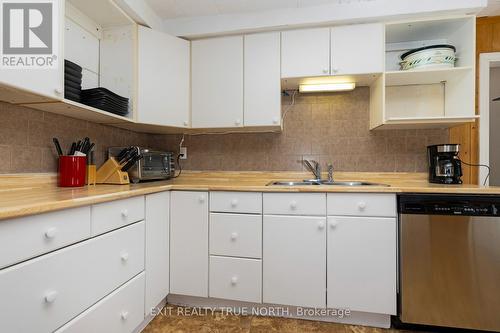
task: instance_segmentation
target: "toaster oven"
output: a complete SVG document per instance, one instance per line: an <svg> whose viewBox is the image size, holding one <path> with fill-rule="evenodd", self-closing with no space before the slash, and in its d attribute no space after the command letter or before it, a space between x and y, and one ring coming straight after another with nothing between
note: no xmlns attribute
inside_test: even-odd
<svg viewBox="0 0 500 333"><path fill-rule="evenodd" d="M175 172L174 153L170 152L154 150L137 146L131 147L136 149L139 154L143 156L135 165L128 170L130 180L134 183L137 183L141 181L154 180L160 180L172 178ZM125 147L110 147L108 150L108 157L116 157Z"/></svg>

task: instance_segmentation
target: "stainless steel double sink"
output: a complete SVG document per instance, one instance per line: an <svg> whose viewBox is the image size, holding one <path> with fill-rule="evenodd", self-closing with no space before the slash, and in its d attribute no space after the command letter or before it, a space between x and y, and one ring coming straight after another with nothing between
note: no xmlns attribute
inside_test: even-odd
<svg viewBox="0 0 500 333"><path fill-rule="evenodd" d="M316 181L318 180L305 180L303 181L273 181L265 185L268 186L317 186L321 185L336 186L381 186L388 187L391 185L375 183L360 181L335 181L331 182L326 180Z"/></svg>

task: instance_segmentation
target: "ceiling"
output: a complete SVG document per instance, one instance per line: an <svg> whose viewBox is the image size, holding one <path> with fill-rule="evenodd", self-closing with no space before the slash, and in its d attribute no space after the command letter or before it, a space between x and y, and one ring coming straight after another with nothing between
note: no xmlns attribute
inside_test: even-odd
<svg viewBox="0 0 500 333"><path fill-rule="evenodd" d="M481 16L499 16L500 14L500 0L488 0L488 6L484 9L477 15Z"/></svg>
<svg viewBox="0 0 500 333"><path fill-rule="evenodd" d="M146 0L147 2L160 17L164 19L172 19L186 17L209 16L228 14L239 14L272 10L287 8L296 8L311 7L331 4L365 2L377 0Z"/></svg>

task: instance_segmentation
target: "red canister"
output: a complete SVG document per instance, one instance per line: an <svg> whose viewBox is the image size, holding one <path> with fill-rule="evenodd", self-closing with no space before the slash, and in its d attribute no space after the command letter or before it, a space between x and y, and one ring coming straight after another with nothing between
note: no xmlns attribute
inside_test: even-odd
<svg viewBox="0 0 500 333"><path fill-rule="evenodd" d="M85 185L86 175L86 156L59 156L59 187L80 187Z"/></svg>

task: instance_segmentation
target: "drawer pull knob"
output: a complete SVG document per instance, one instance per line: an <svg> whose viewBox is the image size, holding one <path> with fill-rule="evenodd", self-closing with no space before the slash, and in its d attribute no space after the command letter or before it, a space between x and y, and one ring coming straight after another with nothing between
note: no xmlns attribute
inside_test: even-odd
<svg viewBox="0 0 500 333"><path fill-rule="evenodd" d="M125 253L121 254L121 259L123 262L127 262L129 258L129 254L128 253Z"/></svg>
<svg viewBox="0 0 500 333"><path fill-rule="evenodd" d="M57 291L49 291L44 297L45 302L48 303L53 303L56 299L58 294Z"/></svg>
<svg viewBox="0 0 500 333"><path fill-rule="evenodd" d="M337 222L333 221L329 222L329 225L331 229L335 229L337 225Z"/></svg>
<svg viewBox="0 0 500 333"><path fill-rule="evenodd" d="M359 210L363 211L363 209L364 211L366 207L366 203L364 202L359 202L358 205Z"/></svg>
<svg viewBox="0 0 500 333"><path fill-rule="evenodd" d="M238 200L237 199L233 199L231 202L231 205L233 208L237 206L238 204Z"/></svg>
<svg viewBox="0 0 500 333"><path fill-rule="evenodd" d="M238 238L238 234L237 232L233 232L232 234L231 232L231 240L234 241Z"/></svg>
<svg viewBox="0 0 500 333"><path fill-rule="evenodd" d="M53 239L55 236L57 232L57 229L53 227L52 227L48 229L47 229L45 233L45 237L48 239Z"/></svg>
<svg viewBox="0 0 500 333"><path fill-rule="evenodd" d="M202 203L206 202L205 201L205 197L206 196L202 195L199 197L199 202Z"/></svg>
<svg viewBox="0 0 500 333"><path fill-rule="evenodd" d="M279 118L278 117L274 117L272 120L273 124L278 124L279 122Z"/></svg>
<svg viewBox="0 0 500 333"><path fill-rule="evenodd" d="M127 320L129 316L129 312L125 311L122 311L120 315L122 320Z"/></svg>
<svg viewBox="0 0 500 333"><path fill-rule="evenodd" d="M292 201L290 204L290 208L293 210L295 210L297 207L297 203L296 201Z"/></svg>
<svg viewBox="0 0 500 333"><path fill-rule="evenodd" d="M127 218L128 216L128 211L129 210L125 209L121 212L121 216L124 218Z"/></svg>
<svg viewBox="0 0 500 333"><path fill-rule="evenodd" d="M236 119L235 121L235 125L239 126L241 124L241 120L240 119Z"/></svg>
<svg viewBox="0 0 500 333"><path fill-rule="evenodd" d="M239 279L235 276L234 275L231 279L231 283L233 286L237 284L238 280Z"/></svg>
<svg viewBox="0 0 500 333"><path fill-rule="evenodd" d="M324 69L321 71L326 74L330 71L329 70L325 68L326 69Z"/></svg>
<svg viewBox="0 0 500 333"><path fill-rule="evenodd" d="M325 223L323 221L319 221L321 222L318 222L318 228L319 230L323 230L325 226Z"/></svg>

